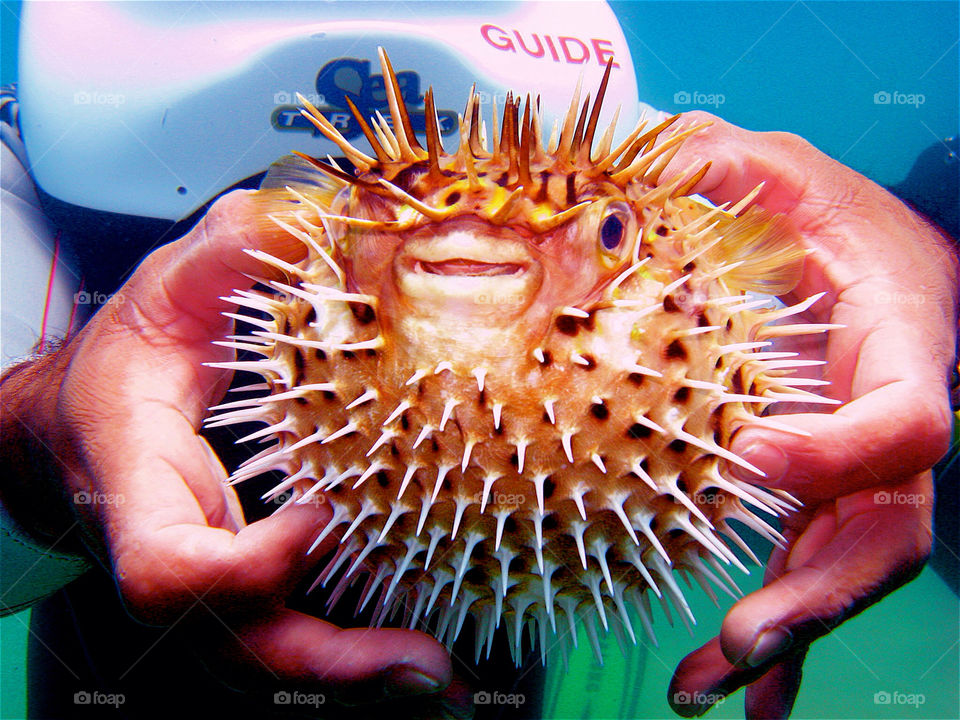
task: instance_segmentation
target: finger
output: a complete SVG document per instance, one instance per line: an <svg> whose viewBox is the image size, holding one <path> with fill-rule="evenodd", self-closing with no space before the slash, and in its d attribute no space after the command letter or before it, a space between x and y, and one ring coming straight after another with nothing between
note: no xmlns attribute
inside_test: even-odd
<svg viewBox="0 0 960 720"><path fill-rule="evenodd" d="M798 693L802 676L802 668L807 652L802 650L794 653L774 666L761 677L747 686L745 700L746 720L785 720L789 717Z"/></svg>
<svg viewBox="0 0 960 720"><path fill-rule="evenodd" d="M913 475L932 467L949 449L952 420L945 386L937 390L912 379L893 382L857 398L830 415L818 413L779 415L772 419L777 425L795 428L796 434L769 427L762 417L743 427L733 438L730 450L764 472L763 478L739 466L731 466L730 472L742 480L784 490L813 503L900 481L906 475Z"/></svg>
<svg viewBox="0 0 960 720"><path fill-rule="evenodd" d="M715 637L703 646L685 657L678 666L671 681L668 699L672 707L681 715L687 717L699 716L740 688L763 678L764 668L738 667L731 664L722 651L719 637ZM764 582L770 582L784 573L789 554L786 548L774 547L766 564ZM791 528L784 528L784 535L791 545L796 534Z"/></svg>
<svg viewBox="0 0 960 720"><path fill-rule="evenodd" d="M697 717L738 689L758 678L764 672L760 669L735 667L726 659L721 648L719 637L715 637L703 646L683 658L673 676L668 689L668 702L676 713L684 717Z"/></svg>
<svg viewBox="0 0 960 720"><path fill-rule="evenodd" d="M932 481L928 473L900 487L901 501L893 503L868 491L838 501L834 513L821 513L811 525L811 535L805 533L793 543L781 576L738 602L725 617L721 632L721 647L728 662L743 668L763 667L810 643L914 577L923 566L931 546Z"/></svg>
<svg viewBox="0 0 960 720"><path fill-rule="evenodd" d="M217 200L192 230L179 240L154 252L143 264L131 282L136 284L130 294L146 298L140 303L150 309L149 321L189 340L198 332L209 334L211 328L218 328L224 323L221 296L231 295L235 288L250 287L251 281L245 274L264 276L272 272L264 262L248 254L245 250L260 250L292 262L306 255L303 243L264 218L255 191L234 191Z"/></svg>
<svg viewBox="0 0 960 720"><path fill-rule="evenodd" d="M134 616L151 623L170 622L202 604L230 613L240 613L252 608L277 606L313 570L334 541L332 536L310 555L306 554L321 528L328 522L331 514L327 505L290 506L269 517L246 526L235 533L207 525L207 518L175 469L166 466L152 475L156 483L153 507L146 507L152 493L130 489L126 495L129 507L116 508L107 516L107 527L114 568L121 594Z"/></svg>
<svg viewBox="0 0 960 720"><path fill-rule="evenodd" d="M747 700L748 717L786 717L794 699L806 650L811 642L917 575L929 551L931 540L932 480L928 472L900 486L900 502L878 501L870 490L825 506L808 523L804 518L785 528L789 549L775 549L768 560L763 587L735 604L725 618L720 635L682 660L673 676L669 698L677 713L688 717L703 713L708 705L746 685L757 682L757 688Z"/></svg>
<svg viewBox="0 0 960 720"><path fill-rule="evenodd" d="M776 664L755 668L736 667L729 662L721 650L719 637L714 639L685 657L679 665L671 681L668 692L668 702L678 715L685 717L697 717L741 688L746 686L746 717L750 720L773 720L788 717L798 692L806 650L800 649Z"/></svg>
<svg viewBox="0 0 960 720"><path fill-rule="evenodd" d="M439 692L451 684L452 668L448 652L437 640L421 632L395 629L341 629L329 623L289 609L281 609L271 616L248 624L231 627L224 633L221 625L214 625L219 637L218 654L236 685L262 684L265 675L275 684L293 683L313 686L342 703L367 703L408 696Z"/></svg>

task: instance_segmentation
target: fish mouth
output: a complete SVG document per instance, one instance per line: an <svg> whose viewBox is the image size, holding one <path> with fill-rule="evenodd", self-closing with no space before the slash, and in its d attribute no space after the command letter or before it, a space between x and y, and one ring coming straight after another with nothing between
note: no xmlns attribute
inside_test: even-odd
<svg viewBox="0 0 960 720"><path fill-rule="evenodd" d="M517 276L524 271L524 266L518 263L493 263L464 258L455 258L443 261L414 260L414 272L434 275L476 277Z"/></svg>
<svg viewBox="0 0 960 720"><path fill-rule="evenodd" d="M408 238L395 260L395 273L401 293L425 308L441 305L448 308L454 303L464 312L473 312L472 305L489 303L489 298L510 298L514 308L519 309L532 299L541 281L542 270L523 240L504 231L475 223L464 223L453 227L442 234L421 234Z"/></svg>

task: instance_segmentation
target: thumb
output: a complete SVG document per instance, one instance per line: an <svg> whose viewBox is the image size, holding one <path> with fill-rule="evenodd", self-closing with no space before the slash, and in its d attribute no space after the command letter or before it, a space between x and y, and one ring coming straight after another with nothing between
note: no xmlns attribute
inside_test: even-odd
<svg viewBox="0 0 960 720"><path fill-rule="evenodd" d="M204 362L232 360L233 349L211 347L211 341L222 339L230 333L234 321L222 313L233 308L220 298L231 295L236 288L248 288L256 281L250 277L269 279L283 274L243 250L261 250L288 262L295 262L307 254L304 245L286 231L270 223L255 191L235 191L220 198L185 236L152 252L110 301L94 317L84 331L85 366L89 375L96 375L100 369L120 356L127 360L121 367L127 381L113 384L118 403L135 391L139 396L159 399L182 411L195 427L211 401L226 389L227 374L216 368L202 368Z"/></svg>
<svg viewBox="0 0 960 720"><path fill-rule="evenodd" d="M172 313L203 331L221 327L224 307L220 297L232 294L235 288L249 287L252 282L248 275L260 277L280 275L262 261L250 255L246 250L260 250L291 263L304 257L306 250L301 242L269 221L263 211L256 191L237 190L219 198L195 226L184 237L152 253L131 280L139 286L137 290L147 293L146 307L156 313L155 322L175 320L165 314Z"/></svg>
<svg viewBox="0 0 960 720"><path fill-rule="evenodd" d="M706 112L695 111L683 114L684 126L708 123L706 128L688 138L668 166L659 182L666 183L698 157L711 162L711 167L693 190L716 203L736 203L763 181L764 185L757 202L771 212L787 213L801 226L805 218L818 225L822 223L824 212L831 207L822 200L843 200L843 194L852 176L864 183L864 178L849 168L833 160L799 136L782 132L754 132L736 126ZM868 193L884 191L870 182Z"/></svg>

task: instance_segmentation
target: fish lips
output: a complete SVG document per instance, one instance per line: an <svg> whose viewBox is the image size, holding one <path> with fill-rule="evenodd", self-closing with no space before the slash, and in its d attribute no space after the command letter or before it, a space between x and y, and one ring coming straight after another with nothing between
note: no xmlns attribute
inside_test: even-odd
<svg viewBox="0 0 960 720"><path fill-rule="evenodd" d="M467 226L450 230L441 235L417 235L408 240L396 258L394 269L401 294L420 303L449 305L456 304L463 310L487 314L491 308L498 308L498 312L524 309L533 299L542 282L543 268L530 253L523 239L507 231L491 236L489 225L481 229Z"/></svg>

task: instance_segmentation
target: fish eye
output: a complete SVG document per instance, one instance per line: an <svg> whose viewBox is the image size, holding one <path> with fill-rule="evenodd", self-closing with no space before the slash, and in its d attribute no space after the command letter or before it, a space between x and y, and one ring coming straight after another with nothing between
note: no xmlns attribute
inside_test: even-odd
<svg viewBox="0 0 960 720"><path fill-rule="evenodd" d="M619 247L623 239L624 231L623 223L617 215L610 215L604 219L601 226L600 235L601 242L605 250L612 251Z"/></svg>
<svg viewBox="0 0 960 720"><path fill-rule="evenodd" d="M620 260L631 219L629 206L622 202L612 202L606 206L597 230L597 238L602 257L605 264L615 263Z"/></svg>

